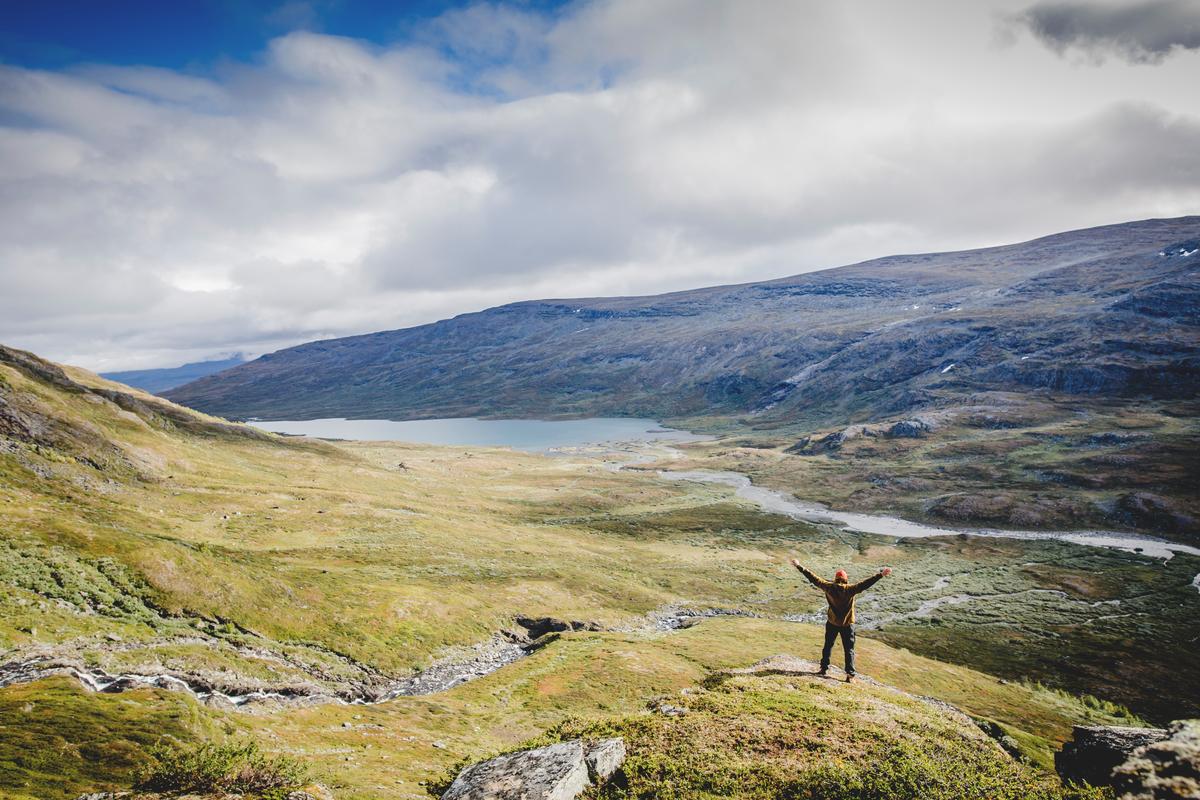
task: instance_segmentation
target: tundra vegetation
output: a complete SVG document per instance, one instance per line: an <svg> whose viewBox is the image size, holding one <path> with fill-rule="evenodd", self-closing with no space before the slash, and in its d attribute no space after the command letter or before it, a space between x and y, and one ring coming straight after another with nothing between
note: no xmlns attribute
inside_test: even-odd
<svg viewBox="0 0 1200 800"><path fill-rule="evenodd" d="M1182 656L1200 633L1194 577L1200 559L1182 554L1168 561L1057 542L1022 542L969 536L899 541L761 513L718 486L660 480L652 471L612 470L602 458L583 452L552 457L495 449L313 441L257 433L17 351L0 348L0 642L5 670L34 657L68 659L109 673L172 674L227 693L280 688L347 697L369 696L457 647L468 651L525 615L587 621L602 629L569 631L507 667L438 693L369 704L262 702L236 711L160 685L99 694L62 675L0 687L0 795L22 800L73 797L82 791L130 786L162 765L212 764L251 741L245 760L289 770L297 762L342 798L424 797L452 765L560 732L620 730L631 740L630 796L648 796L672 757L697 768L682 796L718 795L744 775L758 798L777 774L806 790L841 780L847 797L882 796L863 766L886 750L901 776L977 782L977 788L1035 786L1057 797L1048 769L1052 752L1080 722L1139 724L1196 714L1196 664ZM1007 762L987 738L956 739L912 716L909 733L885 740L867 723L876 688L830 696L820 685L750 677L711 685L711 676L778 653L812 654L819 650L821 601L785 563L795 553L818 571L844 565L856 576L890 563L897 573L862 601L861 671L901 690L950 702L1008 741L1021 760ZM845 730L845 763L820 773L783 751L809 742L852 705L867 714ZM793 479L773 465L795 455L719 442L687 449L696 464L757 463L755 476L785 487ZM739 738L785 720L794 725L757 768L746 765ZM672 605L739 612L672 631L654 623L654 612ZM695 713L669 723L647 711L647 703L686 691L697 700ZM928 773L947 753L977 767L959 776Z"/></svg>

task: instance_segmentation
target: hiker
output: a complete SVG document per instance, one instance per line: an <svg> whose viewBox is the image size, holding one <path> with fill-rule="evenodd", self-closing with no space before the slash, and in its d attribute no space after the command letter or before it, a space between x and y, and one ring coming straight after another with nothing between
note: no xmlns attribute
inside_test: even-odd
<svg viewBox="0 0 1200 800"><path fill-rule="evenodd" d="M891 567L885 567L875 575L852 585L844 568L836 571L833 582L822 579L810 571L794 558L790 561L813 585L824 592L828 603L827 618L822 658L818 675L823 676L827 674L834 642L840 635L844 649L846 681L851 682L855 676L854 648L855 642L855 596L869 588L882 578L891 574Z"/></svg>

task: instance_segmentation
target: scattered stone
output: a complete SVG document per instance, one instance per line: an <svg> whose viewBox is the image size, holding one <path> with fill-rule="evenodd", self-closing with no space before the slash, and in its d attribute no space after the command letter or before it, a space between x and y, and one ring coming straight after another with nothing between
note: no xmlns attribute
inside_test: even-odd
<svg viewBox="0 0 1200 800"><path fill-rule="evenodd" d="M1073 740L1065 743L1061 751L1055 754L1055 768L1063 779L1095 785L1111 785L1113 770L1126 761L1135 750L1165 740L1170 733L1164 729L1109 726L1074 726Z"/></svg>
<svg viewBox="0 0 1200 800"><path fill-rule="evenodd" d="M215 710L226 711L234 711L237 707L229 697L219 693L213 693L206 696L203 701L204 705Z"/></svg>
<svg viewBox="0 0 1200 800"><path fill-rule="evenodd" d="M132 677L122 677L101 689L103 693L118 693L147 686L146 682L138 680Z"/></svg>
<svg viewBox="0 0 1200 800"><path fill-rule="evenodd" d="M1114 769L1112 782L1121 800L1179 800L1200 798L1200 720L1184 720L1171 723L1168 739L1137 748L1126 761Z"/></svg>
<svg viewBox="0 0 1200 800"><path fill-rule="evenodd" d="M986 719L973 718L978 727L998 744L1008 755L1017 760L1024 761L1026 756L1021 752L1018 742L997 723Z"/></svg>
<svg viewBox="0 0 1200 800"><path fill-rule="evenodd" d="M680 706L676 706L671 704L661 703L656 706L655 710L662 715L670 717L676 717L683 716L689 713L688 709Z"/></svg>

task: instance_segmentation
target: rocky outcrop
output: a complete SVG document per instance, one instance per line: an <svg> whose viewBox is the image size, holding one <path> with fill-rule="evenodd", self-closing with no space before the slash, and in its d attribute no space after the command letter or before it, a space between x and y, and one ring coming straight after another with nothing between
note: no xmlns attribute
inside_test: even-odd
<svg viewBox="0 0 1200 800"><path fill-rule="evenodd" d="M1085 782L1094 785L1111 785L1114 768L1126 762L1136 750L1165 740L1170 734L1167 729L1106 726L1075 726L1072 740L1064 744L1062 750L1055 755L1055 768L1064 781Z"/></svg>
<svg viewBox="0 0 1200 800"><path fill-rule="evenodd" d="M927 420L920 418L913 418L899 421L890 426L885 432L885 436L889 438L921 438L933 429L933 425Z"/></svg>
<svg viewBox="0 0 1200 800"><path fill-rule="evenodd" d="M604 629L599 623L588 621L563 620L551 617L539 617L517 616L514 620L525 632L508 632L509 636L517 641L532 642L550 633L557 633L575 631L599 631Z"/></svg>
<svg viewBox="0 0 1200 800"><path fill-rule="evenodd" d="M572 800L592 784L605 782L620 768L625 758L625 745L622 739L607 739L589 744L577 739L540 748L507 754L469 766L461 771L449 788L442 796L442 800Z"/></svg>
<svg viewBox="0 0 1200 800"><path fill-rule="evenodd" d="M1169 738L1136 749L1126 761L1115 769L1112 776L1112 783L1122 800L1180 800L1200 798L1200 720L1186 720L1174 722L1169 730Z"/></svg>
<svg viewBox="0 0 1200 800"><path fill-rule="evenodd" d="M841 449L846 442L861 437L877 437L877 432L872 429L859 425L855 425L826 435L822 437L806 437L787 449L786 453L798 455L816 455L832 453Z"/></svg>
<svg viewBox="0 0 1200 800"><path fill-rule="evenodd" d="M1176 508L1171 500L1149 492L1134 492L1123 495L1117 500L1114 511L1114 517L1122 523L1138 528L1177 533L1188 533L1200 531L1200 521Z"/></svg>

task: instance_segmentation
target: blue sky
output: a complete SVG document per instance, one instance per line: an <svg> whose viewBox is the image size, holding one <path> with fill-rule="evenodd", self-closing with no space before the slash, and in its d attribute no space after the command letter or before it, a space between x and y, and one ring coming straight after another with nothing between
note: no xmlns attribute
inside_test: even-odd
<svg viewBox="0 0 1200 800"><path fill-rule="evenodd" d="M576 0L566 5L525 2L387 3L368 0L298 3L0 0L0 342L101 371L169 366L241 352L255 355L309 340L400 328L525 298L644 294L786 276L889 254L984 247L1092 225L1200 213L1200 3L1195 0L905 0Z"/></svg>
<svg viewBox="0 0 1200 800"><path fill-rule="evenodd" d="M470 5L468 0L293 0L288 2L249 0L0 0L0 60L11 64L50 69L81 63L103 63L117 65L145 65L203 73L226 60L251 60L258 56L270 39L294 30L307 30L363 40L386 46L409 37L421 23L453 9ZM563 2L525 0L516 6L552 14Z"/></svg>

